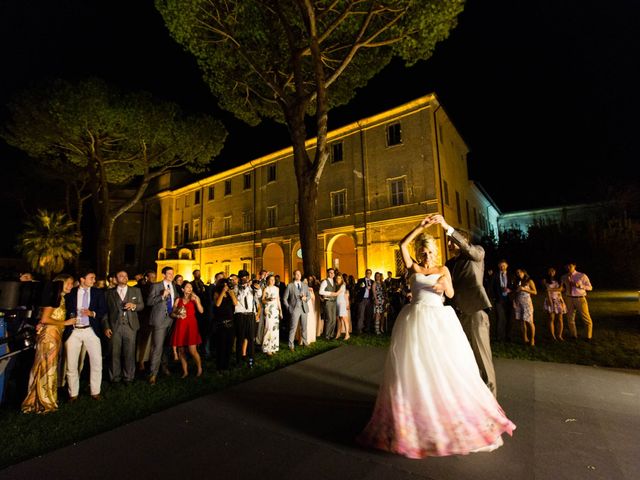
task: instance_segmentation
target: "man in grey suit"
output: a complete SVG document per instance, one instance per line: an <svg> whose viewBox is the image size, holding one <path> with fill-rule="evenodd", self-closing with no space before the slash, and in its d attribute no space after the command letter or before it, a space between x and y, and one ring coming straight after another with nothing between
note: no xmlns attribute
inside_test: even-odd
<svg viewBox="0 0 640 480"><path fill-rule="evenodd" d="M104 321L104 329L105 335L109 340L109 374L111 383L117 383L123 380L126 386L134 380L135 372L136 335L140 325L137 312L142 310L144 305L140 288L128 286L128 275L126 271L122 270L116 273L117 287L107 291L106 296L108 313ZM124 357L124 363L121 363L121 357Z"/></svg>
<svg viewBox="0 0 640 480"><path fill-rule="evenodd" d="M289 349L294 351L294 340L299 321L301 323L301 345L307 345L306 341L307 335L307 321L309 290L308 286L301 281L302 275L300 270L294 270L294 281L288 284L284 295L283 302L289 313L290 319L289 340L288 338Z"/></svg>
<svg viewBox="0 0 640 480"><path fill-rule="evenodd" d="M440 224L449 238L448 246L451 257L446 263L451 273L452 281L455 292L451 302L457 312L464 331L470 343L483 380L495 397L497 392L495 372L492 360L489 319L485 309L490 308L491 304L483 285L485 252L481 246L472 245L464 232L458 232L446 222L442 215L437 214L432 217L434 222Z"/></svg>
<svg viewBox="0 0 640 480"><path fill-rule="evenodd" d="M172 282L174 278L174 269L166 265L162 270L163 277L161 281L153 284L150 290L149 297L146 304L151 308L150 321L150 325L153 331L152 336L152 345L149 382L153 386L156 382L158 372L161 362L163 366L163 373L169 375L169 371L167 366L168 360L168 354L165 342L173 321L171 314L173 310L173 306L179 297L176 289Z"/></svg>

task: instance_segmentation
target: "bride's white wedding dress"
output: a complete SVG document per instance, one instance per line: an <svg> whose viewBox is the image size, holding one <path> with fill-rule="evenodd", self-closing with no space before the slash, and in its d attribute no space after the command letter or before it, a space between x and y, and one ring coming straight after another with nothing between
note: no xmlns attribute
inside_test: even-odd
<svg viewBox="0 0 640 480"><path fill-rule="evenodd" d="M382 381L371 420L358 438L360 443L412 458L422 458L426 456L442 456L492 450L502 445L501 433L511 433L515 428L482 380L471 348L453 308L443 305L443 297L432 290L440 274L414 274L411 279L412 302L402 309L395 323Z"/></svg>

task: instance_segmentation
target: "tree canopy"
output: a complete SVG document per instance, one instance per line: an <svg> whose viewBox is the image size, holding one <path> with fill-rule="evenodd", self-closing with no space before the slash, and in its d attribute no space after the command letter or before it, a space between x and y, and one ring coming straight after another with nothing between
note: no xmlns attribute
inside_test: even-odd
<svg viewBox="0 0 640 480"><path fill-rule="evenodd" d="M396 56L400 56L409 64L431 57L437 42L446 39L465 3L461 0L288 0L246 0L238 1L216 0L156 0L156 5L173 37L195 56L207 82L222 107L251 124L264 117L284 122L282 103L290 104L303 100L308 104L307 113L312 114L319 85L332 91L326 102L328 108L347 103L354 96L356 88L363 86ZM316 59L321 62L321 76Z"/></svg>
<svg viewBox="0 0 640 480"><path fill-rule="evenodd" d="M221 122L207 115L185 116L176 104L156 100L147 92L131 93L121 92L98 79L89 79L75 83L58 80L44 86L26 90L9 105L10 119L1 133L8 143L41 160L43 168L58 170L67 181L85 187L92 200L99 226L98 265L99 273L107 273L114 222L140 199L153 179L172 169L185 168L193 172L201 172L221 150L227 133ZM109 191L126 187L132 194L122 203L114 204Z"/></svg>

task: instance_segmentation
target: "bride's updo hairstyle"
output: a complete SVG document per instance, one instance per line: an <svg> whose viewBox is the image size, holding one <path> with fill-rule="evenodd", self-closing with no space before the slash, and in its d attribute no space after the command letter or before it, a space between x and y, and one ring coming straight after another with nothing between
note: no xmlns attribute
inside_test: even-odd
<svg viewBox="0 0 640 480"><path fill-rule="evenodd" d="M438 253L438 249L436 239L432 235L425 233L421 233L416 239L414 244L417 257L421 249L425 248L437 255Z"/></svg>

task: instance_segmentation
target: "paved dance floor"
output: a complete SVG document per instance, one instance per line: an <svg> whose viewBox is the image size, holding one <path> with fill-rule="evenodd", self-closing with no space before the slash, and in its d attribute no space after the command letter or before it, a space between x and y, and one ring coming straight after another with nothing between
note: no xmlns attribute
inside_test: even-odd
<svg viewBox="0 0 640 480"><path fill-rule="evenodd" d="M505 445L495 452L453 457L412 460L381 452L359 448L353 439L366 423L371 411L382 372L386 349L345 346L221 392L183 404L73 445L0 471L0 479L250 479L254 480L373 479L545 479L553 480L572 479L640 479L640 373L572 365L497 359L498 398L508 416L518 426L513 437L504 436Z"/></svg>

